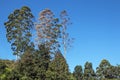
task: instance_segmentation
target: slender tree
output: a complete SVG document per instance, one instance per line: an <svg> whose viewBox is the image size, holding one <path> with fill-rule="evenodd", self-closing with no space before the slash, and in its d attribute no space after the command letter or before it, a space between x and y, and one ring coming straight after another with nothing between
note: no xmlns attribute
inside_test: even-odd
<svg viewBox="0 0 120 80"><path fill-rule="evenodd" d="M10 44L11 42L11 47L14 52L13 54L19 56L24 52L25 52L25 51L31 43L30 42L30 37L32 36L30 30L32 29L33 25L33 20L32 22L33 14L31 12L30 8L26 6L24 6L20 9L13 10L15 11L8 16L8 21L4 23L6 30L7 33L6 34L7 39Z"/></svg>
<svg viewBox="0 0 120 80"><path fill-rule="evenodd" d="M62 42L64 54L64 57L66 57L66 54L69 47L71 47L71 43L73 42L73 38L71 38L69 37L69 33L67 31L68 25L72 23L70 23L70 18L68 16L67 12L64 10L63 10L60 15L61 21L61 32Z"/></svg>
<svg viewBox="0 0 120 80"><path fill-rule="evenodd" d="M55 18L55 17L52 11L48 9L44 9L46 10L41 11L39 21L40 22L36 24L37 38L38 43L39 41L39 45L44 43L46 46L47 47L49 47L51 51L56 51L60 48L59 47L63 45L64 53L64 58L66 54L66 52L72 41L72 40L73 39L69 38L69 34L67 32L67 27L69 23L69 18L67 16L67 12L65 10L61 12L60 17L61 18ZM61 43L60 41L62 41L62 45Z"/></svg>
<svg viewBox="0 0 120 80"><path fill-rule="evenodd" d="M45 47L48 48L49 48L49 50L53 52L57 51L60 46L59 42L58 44L58 39L60 36L60 27L61 25L57 23L59 22L58 18L55 18L53 12L51 10L47 9L44 10L40 12L39 22L40 23L36 24L37 37L38 45L45 44Z"/></svg>

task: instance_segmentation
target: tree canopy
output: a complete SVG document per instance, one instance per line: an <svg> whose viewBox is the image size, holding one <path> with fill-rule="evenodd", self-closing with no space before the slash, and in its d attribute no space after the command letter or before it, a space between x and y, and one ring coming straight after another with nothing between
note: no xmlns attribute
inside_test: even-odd
<svg viewBox="0 0 120 80"><path fill-rule="evenodd" d="M35 29L32 28L34 28L34 24L33 19L34 17L30 8L26 6L23 6L22 8L14 10L8 17L8 22L7 20L4 24L6 29L6 36L8 41L11 45L11 49L13 50L13 54L18 56L20 57L16 60L12 61L13 60L4 60L0 59L0 80L119 80L120 78L120 65L113 66L108 60L105 59L104 58L96 69L95 71L93 68L92 63L87 61L84 65L83 69L81 65L76 65L74 69L73 73L69 71L69 66L67 63L65 56L67 48L70 46L71 42L71 38L69 37L69 33L67 33L68 23L69 25L69 20L67 12L64 10L61 12L59 17L56 17L54 13L49 9L45 9L41 11L40 12L38 23L35 24ZM37 45L33 44L36 43L31 40L32 35L32 29L36 32L37 40ZM65 49L62 52L61 48Z"/></svg>
<svg viewBox="0 0 120 80"><path fill-rule="evenodd" d="M4 23L6 30L7 33L6 34L7 39L10 44L11 42L11 48L14 52L13 54L18 56L18 55L20 56L24 51L25 53L25 50L29 47L27 46L31 46L30 39L30 38L32 35L30 31L31 30L33 26L33 22L32 20L34 17L29 7L25 6L24 5L21 9L17 9L12 12L8 17L8 21Z"/></svg>

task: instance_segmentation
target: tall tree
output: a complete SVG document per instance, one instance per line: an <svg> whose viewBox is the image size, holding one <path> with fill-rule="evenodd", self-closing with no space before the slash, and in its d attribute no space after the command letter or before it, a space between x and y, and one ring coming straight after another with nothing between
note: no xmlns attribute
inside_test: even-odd
<svg viewBox="0 0 120 80"><path fill-rule="evenodd" d="M84 66L85 67L84 70L84 75L83 80L96 80L95 75L96 77L96 75L92 67L92 63L88 62L86 62Z"/></svg>
<svg viewBox="0 0 120 80"><path fill-rule="evenodd" d="M76 65L78 66L75 66L73 74L76 79L77 80L82 80L83 76L83 72L82 67L81 65Z"/></svg>
<svg viewBox="0 0 120 80"><path fill-rule="evenodd" d="M45 44L45 47L52 51L53 52L57 51L60 46L59 42L58 44L58 39L60 36L60 27L61 25L57 22L59 22L58 18L55 18L53 12L51 10L47 9L44 10L40 12L39 22L40 23L36 24L37 37L38 45Z"/></svg>
<svg viewBox="0 0 120 80"><path fill-rule="evenodd" d="M71 38L69 37L69 33L67 31L68 25L72 23L70 23L70 18L68 16L67 12L64 10L63 10L60 15L61 21L61 30L62 44L64 53L64 57L66 57L66 54L69 47L71 47L71 43L73 42L73 38Z"/></svg>
<svg viewBox="0 0 120 80"><path fill-rule="evenodd" d="M8 16L8 21L4 23L6 30L7 33L6 34L7 39L10 44L11 42L11 47L14 52L14 55L20 56L24 51L25 53L25 51L31 43L30 42L30 37L32 36L30 31L32 28L33 24L32 17L33 19L33 14L31 12L30 8L26 6L24 6L20 9L13 10L15 11Z"/></svg>
<svg viewBox="0 0 120 80"><path fill-rule="evenodd" d="M111 65L109 61L105 59L103 59L100 64L99 67L98 66L96 72L98 79L103 79L107 77L107 73L108 67L109 69Z"/></svg>
<svg viewBox="0 0 120 80"><path fill-rule="evenodd" d="M52 11L48 9L44 9L46 10L41 11L39 19L39 23L36 24L37 36L38 36L37 39L38 43L39 41L39 45L44 43L46 46L47 47L49 47L51 51L53 51L57 52L57 51L61 45L62 47L63 45L64 53L64 58L68 47L70 47L70 42L71 44L72 40L73 39L69 38L69 34L67 32L67 27L69 22L69 18L67 16L67 12L65 10L61 12L60 17L61 18L55 18L55 17ZM62 45L61 43L60 41L62 41Z"/></svg>

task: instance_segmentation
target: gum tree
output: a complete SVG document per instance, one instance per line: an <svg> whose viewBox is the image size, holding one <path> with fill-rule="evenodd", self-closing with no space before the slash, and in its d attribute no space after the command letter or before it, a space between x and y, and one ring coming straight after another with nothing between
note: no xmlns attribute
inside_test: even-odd
<svg viewBox="0 0 120 80"><path fill-rule="evenodd" d="M34 16L33 15L29 7L25 6L24 5L21 9L17 9L12 12L8 17L8 21L7 21L4 23L6 30L7 33L6 34L7 39L10 44L11 42L11 49L12 49L14 53L12 54L19 56L24 52L25 52L26 49L27 51L28 46L29 46L31 45L30 40L30 38L32 35L30 31L31 30L33 26L33 22L32 20Z"/></svg>
<svg viewBox="0 0 120 80"><path fill-rule="evenodd" d="M46 9L40 12L39 20L39 23L36 24L37 38L38 46L42 44L43 45L44 44L47 49L48 47L51 52L56 52L60 46L59 41L58 43L58 39L60 36L60 27L61 25L57 22L59 22L58 18L55 18L53 12L51 10L47 9Z"/></svg>
<svg viewBox="0 0 120 80"><path fill-rule="evenodd" d="M70 18L68 16L67 12L64 10L63 10L60 15L61 23L61 33L62 43L64 54L65 59L66 58L66 54L69 47L70 48L71 47L71 43L72 43L74 39L72 38L70 38L69 33L67 31L68 26L72 23L70 23Z"/></svg>

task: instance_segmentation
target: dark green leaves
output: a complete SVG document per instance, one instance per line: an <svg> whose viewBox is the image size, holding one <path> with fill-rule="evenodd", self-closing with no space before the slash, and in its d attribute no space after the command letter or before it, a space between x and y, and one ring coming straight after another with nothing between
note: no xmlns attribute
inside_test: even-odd
<svg viewBox="0 0 120 80"><path fill-rule="evenodd" d="M33 22L32 20L33 16L29 7L25 6L24 6L20 9L13 10L15 11L8 16L8 21L4 23L6 30L7 34L6 32L6 36L9 43L10 41L11 45L11 49L15 52L12 54L19 55L21 54L26 50L27 46L30 46L30 40L29 40L31 36L31 34L30 30L31 30L33 26Z"/></svg>
<svg viewBox="0 0 120 80"><path fill-rule="evenodd" d="M76 66L75 66L74 70L73 75L76 79L77 80L82 80L83 78L83 73L82 66L78 65Z"/></svg>

